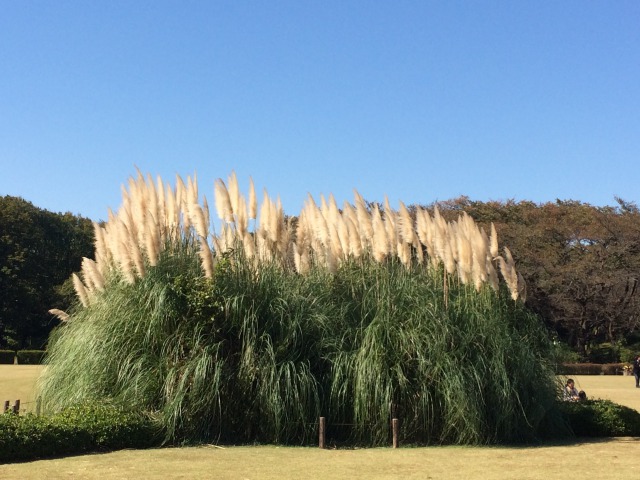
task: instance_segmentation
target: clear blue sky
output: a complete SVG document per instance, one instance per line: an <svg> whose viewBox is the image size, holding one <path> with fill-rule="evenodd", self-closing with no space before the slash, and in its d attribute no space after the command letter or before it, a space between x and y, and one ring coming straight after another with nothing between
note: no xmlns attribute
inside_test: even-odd
<svg viewBox="0 0 640 480"><path fill-rule="evenodd" d="M538 202L572 199L599 205L615 205L614 195L638 202L640 179L640 1L616 1L316 1L66 1L0 0L0 195L20 196L43 208L105 220L108 208L120 205L120 186L138 168L169 180L197 172L201 191L212 201L214 180L235 170L244 189L251 174L257 187L281 196L286 212L297 215L307 194L334 193L339 202L351 199L354 186L367 200L381 200L386 193L392 203L426 203L466 195L475 200L530 200Z"/></svg>

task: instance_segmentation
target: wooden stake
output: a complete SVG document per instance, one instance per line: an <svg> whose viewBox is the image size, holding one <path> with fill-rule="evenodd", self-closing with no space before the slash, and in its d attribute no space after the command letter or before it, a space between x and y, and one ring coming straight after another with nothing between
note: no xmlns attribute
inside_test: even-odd
<svg viewBox="0 0 640 480"><path fill-rule="evenodd" d="M399 444L399 422L397 418L393 418L392 421L393 442L393 448L398 448Z"/></svg>
<svg viewBox="0 0 640 480"><path fill-rule="evenodd" d="M20 406L20 399L16 400L14 405L13 407L13 411L15 414L19 414Z"/></svg>
<svg viewBox="0 0 640 480"><path fill-rule="evenodd" d="M319 417L319 448L324 449L325 449L326 427L326 421L325 417Z"/></svg>

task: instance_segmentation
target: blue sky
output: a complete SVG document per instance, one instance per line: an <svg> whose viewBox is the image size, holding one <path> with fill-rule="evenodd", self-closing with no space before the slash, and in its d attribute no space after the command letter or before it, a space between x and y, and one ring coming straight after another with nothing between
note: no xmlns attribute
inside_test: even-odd
<svg viewBox="0 0 640 480"><path fill-rule="evenodd" d="M538 202L572 199L599 205L615 205L614 194L630 201L640 201L640 3L636 1L348 1L66 1L0 0L0 195L18 195L43 208L105 220L108 208L120 206L120 186L138 168L168 180L197 172L201 191L212 201L214 180L235 170L244 189L251 174L257 187L281 198L287 213L297 215L307 194L333 193L339 201L352 200L354 186L367 199L424 204L466 195L475 200L530 200Z"/></svg>

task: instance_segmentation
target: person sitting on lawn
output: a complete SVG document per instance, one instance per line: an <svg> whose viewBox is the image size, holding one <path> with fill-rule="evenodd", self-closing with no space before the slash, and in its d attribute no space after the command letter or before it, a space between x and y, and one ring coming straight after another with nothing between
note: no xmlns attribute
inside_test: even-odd
<svg viewBox="0 0 640 480"><path fill-rule="evenodd" d="M568 401L578 401L580 398L579 393L575 386L575 383L573 379L569 378L566 383L564 390L563 400ZM585 396L586 398L586 393Z"/></svg>

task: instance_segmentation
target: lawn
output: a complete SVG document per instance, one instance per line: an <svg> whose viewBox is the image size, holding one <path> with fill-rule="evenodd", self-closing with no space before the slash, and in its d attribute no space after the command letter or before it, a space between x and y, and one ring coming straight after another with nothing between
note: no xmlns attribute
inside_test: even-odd
<svg viewBox="0 0 640 480"><path fill-rule="evenodd" d="M97 455L89 455L0 466L0 478L43 479L209 479L297 479L302 478L369 479L397 478L410 479L554 479L585 475L597 479L639 478L640 470L636 457L640 444L640 438L620 438L530 447L439 447L388 449L321 450L316 448L262 446L238 447L202 447L155 449L139 451L129 450ZM605 398L640 410L640 389L635 389L633 376L575 376L577 387L586 391L590 398ZM35 380L41 367L8 365L0 367L0 398L33 401Z"/></svg>
<svg viewBox="0 0 640 480"><path fill-rule="evenodd" d="M11 406L18 398L21 402L21 410L35 412L35 383L43 367L38 365L0 365L0 406L4 406L5 401L10 401Z"/></svg>

